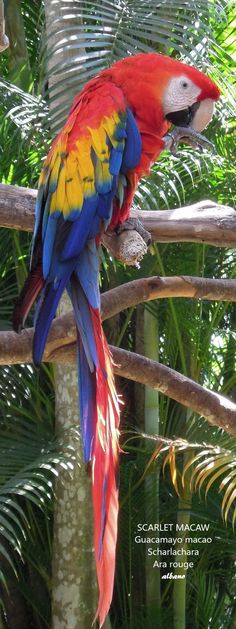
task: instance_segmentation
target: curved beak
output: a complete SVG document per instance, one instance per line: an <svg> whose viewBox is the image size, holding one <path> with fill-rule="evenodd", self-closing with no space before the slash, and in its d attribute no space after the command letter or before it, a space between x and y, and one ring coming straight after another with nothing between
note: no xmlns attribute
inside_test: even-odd
<svg viewBox="0 0 236 629"><path fill-rule="evenodd" d="M200 132L207 127L212 118L214 111L214 102L211 98L200 101L199 106L196 110L193 116L190 126L196 131Z"/></svg>
<svg viewBox="0 0 236 629"><path fill-rule="evenodd" d="M209 123L213 115L214 111L214 101L210 98L202 101L198 101L191 106L186 109L170 113L166 115L166 119L176 126L180 126L189 127L193 129L198 132L201 132Z"/></svg>

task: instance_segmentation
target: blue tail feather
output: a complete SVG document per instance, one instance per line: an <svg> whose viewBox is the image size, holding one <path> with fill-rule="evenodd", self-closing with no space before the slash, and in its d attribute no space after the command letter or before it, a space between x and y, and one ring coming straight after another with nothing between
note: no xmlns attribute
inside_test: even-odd
<svg viewBox="0 0 236 629"><path fill-rule="evenodd" d="M83 345L84 349L89 365L91 371L93 371L95 366L97 368L98 360L96 346L90 312L88 302L80 285L75 275L71 280L70 287L68 290L72 303L77 326Z"/></svg>
<svg viewBox="0 0 236 629"><path fill-rule="evenodd" d="M99 264L95 239L88 240L85 248L78 258L78 262L71 279L68 291L72 301L76 322L79 334L78 367L81 428L83 441L84 452L86 463L91 459L92 443L95 429L94 424L97 420L96 415L96 390L97 386L96 379L96 369L98 366L98 359L95 336L93 326L90 308L98 309L100 306L100 296L98 284L98 266Z"/></svg>
<svg viewBox="0 0 236 629"><path fill-rule="evenodd" d="M68 276L57 282L57 284L51 283L46 285L43 291L39 311L37 312L37 316L35 320L35 330L33 344L33 360L35 365L39 366L41 362L50 326L55 315L58 304L62 294L68 281Z"/></svg>
<svg viewBox="0 0 236 629"><path fill-rule="evenodd" d="M95 414L96 410L96 372L91 373L81 340L80 342L78 352L79 389L80 417L81 430L84 452L85 462L88 463L91 459L94 431L95 430L94 423L96 420Z"/></svg>
<svg viewBox="0 0 236 629"><path fill-rule="evenodd" d="M95 339L91 317L89 304L82 288L75 274L71 279L69 291L73 306L77 326L79 334L78 363L78 377L81 427L85 460L87 462L91 460L92 444L95 429L94 424L96 421L96 369L98 365L98 359Z"/></svg>
<svg viewBox="0 0 236 629"><path fill-rule="evenodd" d="M33 349L33 357L35 365L39 366L41 361L50 326L55 315L58 304L64 289L67 288L73 306L79 337L78 365L79 381L79 392L81 427L85 460L88 463L91 459L95 424L97 420L96 413L96 370L98 362L96 343L90 311L90 307L96 309L100 308L100 296L98 284L98 258L96 244L94 239L90 239L79 256L75 269L73 260L58 264L58 260L54 259L54 265L58 270L59 279L47 283L44 289L36 312L35 323L35 331ZM60 272L64 264L65 275L60 278Z"/></svg>

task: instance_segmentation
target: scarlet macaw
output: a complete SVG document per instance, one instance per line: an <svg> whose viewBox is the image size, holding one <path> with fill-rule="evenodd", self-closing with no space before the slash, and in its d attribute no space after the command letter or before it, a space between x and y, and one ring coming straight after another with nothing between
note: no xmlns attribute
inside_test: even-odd
<svg viewBox="0 0 236 629"><path fill-rule="evenodd" d="M165 137L172 123L200 131L207 125L212 116L215 101L219 98L219 90L211 80L196 69L160 54L148 53L123 59L88 82L74 102L64 127L55 140L43 167L39 181L30 271L15 308L14 329L19 332L35 300L40 295L36 310L33 355L34 364L40 366L49 329L62 293L66 287L73 305L78 334L78 356L81 429L86 463L91 462L94 517L95 557L99 588L99 602L96 616L101 628L109 609L113 592L118 506L118 454L119 405L113 377L110 353L101 327L98 279L98 248L102 231L116 228L128 219L133 197L140 178L149 172L150 166L165 147Z"/></svg>

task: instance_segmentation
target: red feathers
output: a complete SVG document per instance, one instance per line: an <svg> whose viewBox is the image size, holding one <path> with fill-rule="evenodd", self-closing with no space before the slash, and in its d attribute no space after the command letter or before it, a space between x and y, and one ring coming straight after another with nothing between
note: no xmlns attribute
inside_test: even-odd
<svg viewBox="0 0 236 629"><path fill-rule="evenodd" d="M14 311L13 324L13 328L15 332L20 332L27 316L44 285L44 280L42 276L42 267L40 263L36 268L31 270L30 274L28 276L23 289L17 301Z"/></svg>
<svg viewBox="0 0 236 629"><path fill-rule="evenodd" d="M97 418L92 460L92 487L94 511L94 525L95 555L99 588L99 601L96 615L99 619L101 627L109 610L113 593L117 530L118 504L118 467L119 447L118 443L119 409L116 394L110 354L106 339L103 332L100 320L100 313L96 310L91 309L94 332L99 363L96 372L97 385L96 389L97 395L96 401L97 409Z"/></svg>

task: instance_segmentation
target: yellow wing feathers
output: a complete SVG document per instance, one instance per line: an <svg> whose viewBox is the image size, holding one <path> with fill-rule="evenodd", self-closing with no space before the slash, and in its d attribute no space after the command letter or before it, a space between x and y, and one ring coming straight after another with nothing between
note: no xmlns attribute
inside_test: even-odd
<svg viewBox="0 0 236 629"><path fill-rule="evenodd" d="M117 130L125 128L126 119L124 111L118 112L114 111L108 116L103 116L98 128L80 124L74 111L67 124L54 143L42 170L39 182L39 188L43 186L50 195L48 210L49 214L62 213L65 219L73 220L83 207L84 199L100 193L105 194L111 190L113 179L109 166L112 149L123 151L124 147L124 133L120 140Z"/></svg>

